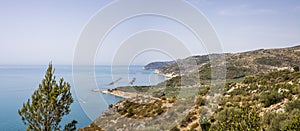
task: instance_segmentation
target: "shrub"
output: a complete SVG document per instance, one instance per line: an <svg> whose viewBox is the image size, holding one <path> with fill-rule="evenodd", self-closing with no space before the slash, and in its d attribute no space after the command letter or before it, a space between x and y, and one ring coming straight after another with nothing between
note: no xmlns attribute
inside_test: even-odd
<svg viewBox="0 0 300 131"><path fill-rule="evenodd" d="M287 103L285 107L286 112L289 112L295 109L299 109L300 111L300 99L298 99Z"/></svg>
<svg viewBox="0 0 300 131"><path fill-rule="evenodd" d="M201 87L199 90L198 95L199 95L203 96L207 94L210 88L211 87Z"/></svg>
<svg viewBox="0 0 300 131"><path fill-rule="evenodd" d="M299 67L300 66L296 65L294 67L293 65L293 70L297 72L299 71Z"/></svg>
<svg viewBox="0 0 300 131"><path fill-rule="evenodd" d="M268 131L279 131L282 123L285 123L283 122L287 119L287 115L282 113L277 113L279 114L271 112L268 112L264 114L263 120L262 122L264 126L264 129Z"/></svg>
<svg viewBox="0 0 300 131"><path fill-rule="evenodd" d="M242 83L247 84L253 83L256 82L255 78L253 77L247 77L243 79Z"/></svg>
<svg viewBox="0 0 300 131"><path fill-rule="evenodd" d="M254 60L255 62L263 65L278 66L280 66L282 63L280 60L275 57L260 57L262 58L258 58Z"/></svg>
<svg viewBox="0 0 300 131"><path fill-rule="evenodd" d="M227 71L226 78L229 79L235 79L245 77L247 75L251 74L252 70L250 68L240 67L233 66L229 65L228 67L227 65Z"/></svg>
<svg viewBox="0 0 300 131"><path fill-rule="evenodd" d="M209 131L209 130L211 126L211 121L209 119L202 117L201 119L200 117L199 123L200 121L200 126L202 130L203 131Z"/></svg>
<svg viewBox="0 0 300 131"><path fill-rule="evenodd" d="M300 110L298 110L296 109L289 112L281 113L268 112L264 115L262 123L263 123L264 129L264 130L271 131L298 131L300 128L299 129L299 124Z"/></svg>
<svg viewBox="0 0 300 131"><path fill-rule="evenodd" d="M264 105L264 107L269 107L269 106L277 103L281 101L283 98L282 94L281 94L276 91L272 90L273 91L262 93L261 96L261 101Z"/></svg>
<svg viewBox="0 0 300 131"><path fill-rule="evenodd" d="M282 131L299 131L300 129L300 115L299 115L291 121L287 126L282 129Z"/></svg>
<svg viewBox="0 0 300 131"><path fill-rule="evenodd" d="M260 130L260 118L258 112L257 113L256 109L250 109L247 107L228 107L230 108L226 108L217 114L217 121L215 126L213 130L223 130L221 131L230 130L235 130L239 131L244 130Z"/></svg>

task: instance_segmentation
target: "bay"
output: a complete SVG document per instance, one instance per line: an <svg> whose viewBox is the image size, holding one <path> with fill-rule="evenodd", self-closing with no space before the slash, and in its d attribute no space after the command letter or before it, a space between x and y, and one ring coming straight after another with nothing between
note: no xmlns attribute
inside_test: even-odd
<svg viewBox="0 0 300 131"><path fill-rule="evenodd" d="M22 123L21 118L18 114L17 110L22 107L23 102L27 101L28 98L30 98L32 93L36 89L43 78L48 65L0 65L0 105L1 109L0 116L0 126L1 130L25 130L26 126ZM94 69L95 77L95 81L98 87L84 87L84 93L88 94L91 93L98 93L90 90L101 87L102 88L114 88L118 86L124 86L128 85L128 81L130 81L134 78L137 78L133 85L151 85L156 84L164 80L164 77L156 74L152 71L144 70L142 68L143 66L138 65L129 67L125 66L114 66L114 67L102 65L97 65ZM62 119L62 124L68 123L73 119L78 121L77 127L80 128L84 127L90 124L93 120L89 118L86 114L84 109L80 105L81 100L77 98L74 87L72 74L73 74L71 65L61 65L55 66L54 64L55 71L55 75L57 80L62 77L71 84L71 89L74 100L74 102L71 106L71 113ZM99 93L104 99L106 103L101 103L101 111L102 111L108 108L108 105L115 103L123 99L122 98L110 95L103 94ZM107 84L119 78L122 78L112 86ZM85 71L83 68L82 73ZM102 112L96 112L99 114Z"/></svg>

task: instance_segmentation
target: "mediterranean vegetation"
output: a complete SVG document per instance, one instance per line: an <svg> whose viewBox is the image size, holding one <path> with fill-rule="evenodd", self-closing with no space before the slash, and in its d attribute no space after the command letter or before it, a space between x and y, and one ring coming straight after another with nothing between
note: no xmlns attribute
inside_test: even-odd
<svg viewBox="0 0 300 131"><path fill-rule="evenodd" d="M211 64L209 61L209 55L199 56L194 56L179 60L172 64L169 63L164 65L160 64L157 72L164 75L171 75L172 77L161 83L151 86L132 86L120 87L113 89L125 92L133 92L140 94L139 98L134 98L126 99L116 104L111 105L107 111L93 123L105 130L130 129L137 129L133 127L144 127L145 130L167 130L178 131L182 130L189 131L197 130L210 131L234 131L238 130L265 131L296 131L300 130L300 73L299 69L300 61L300 46L278 49L258 50L232 54L229 53L225 54L226 62L226 81L225 86L210 83L213 79L211 76ZM171 128L167 126L170 121L166 120L160 120L158 126L146 127L147 121L158 116L163 116L171 112L174 107L177 112L186 112L186 115L176 118L181 118ZM138 121L127 126L124 118L128 118L138 120ZM209 103L215 95L217 96L218 104ZM190 68L195 62L198 67L196 70ZM210 94L211 91L217 92L214 95ZM179 70L186 67L184 71ZM106 125L113 125L113 128ZM175 116L179 114L175 114L170 113ZM178 67L180 65L185 67ZM143 98L142 96L148 96Z"/></svg>
<svg viewBox="0 0 300 131"><path fill-rule="evenodd" d="M73 100L70 90L70 84L61 78L58 83L55 79L54 70L51 63L47 70L44 78L38 88L34 92L31 97L31 99L29 99L23 104L22 108L18 110L18 112L24 124L27 125L27 130L40 131L51 131L56 130L75 131L76 127L77 121L74 120L67 124L62 128L60 124L61 120L62 120L63 116L70 114L70 105L72 104Z"/></svg>

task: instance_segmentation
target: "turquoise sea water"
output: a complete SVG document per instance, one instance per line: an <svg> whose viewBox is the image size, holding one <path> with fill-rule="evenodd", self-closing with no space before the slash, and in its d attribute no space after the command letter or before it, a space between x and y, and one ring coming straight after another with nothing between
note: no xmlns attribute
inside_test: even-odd
<svg viewBox="0 0 300 131"><path fill-rule="evenodd" d="M20 117L17 112L18 109L21 108L22 104L29 98L40 82L43 79L47 66L4 66L0 66L0 105L1 109L0 116L0 130L25 130L26 128L23 124ZM129 67L123 66L114 67L113 69L109 66L95 66L95 72L97 86L103 88L113 88L117 86L128 85L128 83L132 78L136 78L134 85L148 85L155 84L164 80L163 76L156 75L153 71L146 71L142 69L142 66L133 66ZM54 64L56 79L64 77L65 81L69 82L72 87L72 91L74 102L71 106L71 113L67 116L63 118L62 123L67 123L74 119L78 121L77 127L79 128L84 127L90 124L92 120L88 118L83 109L81 108L80 104L81 100L76 97L73 83L72 70L72 66L55 66ZM118 97L99 93L103 97L106 102L101 105L102 110L107 109L108 104L115 103L123 99ZM90 91L98 87L84 87L84 93L95 93ZM108 82L109 83L119 78L123 78L114 85L108 86ZM101 112L97 113L101 115Z"/></svg>

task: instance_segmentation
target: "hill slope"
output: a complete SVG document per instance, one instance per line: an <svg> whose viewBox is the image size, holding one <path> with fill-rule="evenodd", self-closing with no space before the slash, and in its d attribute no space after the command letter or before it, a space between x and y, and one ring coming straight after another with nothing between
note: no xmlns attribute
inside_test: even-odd
<svg viewBox="0 0 300 131"><path fill-rule="evenodd" d="M258 50L239 53L225 53L226 60L227 72L227 79L234 79L246 76L268 71L286 67L292 67L300 64L300 46L296 46L288 48L270 49L262 49ZM207 70L209 62L209 55L205 55L201 56L195 56L189 57L185 59L179 60L172 64L166 64L157 69L159 73L164 74L180 74L180 71L178 67L178 63L185 63L181 65L188 66L194 66L191 65L194 60L197 65L200 71L203 70Z"/></svg>
<svg viewBox="0 0 300 131"><path fill-rule="evenodd" d="M192 70L180 74L177 64L165 65L158 69L161 74L172 74L177 76L155 86L149 86L119 87L114 90L129 92L134 92L140 94L136 97L127 99L113 105L88 127L83 130L87 130L91 127L95 128L95 124L105 130L207 130L266 130L270 131L283 130L300 130L300 73L299 69L300 61L300 46L278 49L259 50L232 54L226 54L227 80L224 89L216 85L209 84L210 79L210 69L209 56L195 56L180 60L177 62L184 62L186 66L190 66L191 61L196 61L199 70ZM210 99L216 95L220 98L218 103L214 104L206 103L216 99ZM191 78L198 74L201 80L196 82ZM216 94L209 94L213 90L218 90ZM181 79L188 81L188 83L182 84ZM210 111L214 106L216 110ZM212 114L208 118L206 114Z"/></svg>

